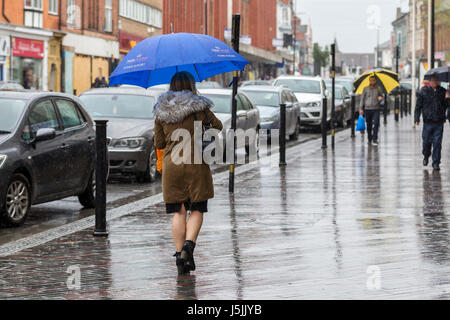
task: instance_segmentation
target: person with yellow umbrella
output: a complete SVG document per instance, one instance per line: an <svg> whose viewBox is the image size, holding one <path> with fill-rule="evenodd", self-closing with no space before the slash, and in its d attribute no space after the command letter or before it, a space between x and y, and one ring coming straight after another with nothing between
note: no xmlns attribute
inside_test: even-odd
<svg viewBox="0 0 450 320"><path fill-rule="evenodd" d="M354 82L357 94L362 94L360 105L360 115L365 116L368 139L368 143L374 146L378 146L378 132L380 120L380 107L384 102L384 94L387 94L400 84L398 82L397 74L386 70L381 69L379 70L367 72Z"/></svg>

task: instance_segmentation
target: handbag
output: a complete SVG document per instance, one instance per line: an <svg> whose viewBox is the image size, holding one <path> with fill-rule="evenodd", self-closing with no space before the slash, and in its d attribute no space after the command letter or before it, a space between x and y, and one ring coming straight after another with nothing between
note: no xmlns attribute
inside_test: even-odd
<svg viewBox="0 0 450 320"><path fill-rule="evenodd" d="M365 120L363 116L361 114L358 118L356 127L356 131L365 131L366 129Z"/></svg>
<svg viewBox="0 0 450 320"><path fill-rule="evenodd" d="M201 147L203 152L210 144L211 144L215 141L214 140L208 141L203 140L204 134L207 130L211 129L212 127L210 120L206 111L204 111L207 123L205 125L202 120L202 145ZM194 120L197 121L197 118L195 112L194 115Z"/></svg>

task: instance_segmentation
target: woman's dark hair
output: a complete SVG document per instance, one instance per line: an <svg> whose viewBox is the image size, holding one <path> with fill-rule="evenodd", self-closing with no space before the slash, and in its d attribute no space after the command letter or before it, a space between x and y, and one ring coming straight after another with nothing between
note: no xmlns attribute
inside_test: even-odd
<svg viewBox="0 0 450 320"><path fill-rule="evenodd" d="M173 91L190 91L194 94L197 94L196 86L195 84L195 80L191 73L190 73L186 71L180 71L182 72L178 72L172 77L170 85L170 90Z"/></svg>

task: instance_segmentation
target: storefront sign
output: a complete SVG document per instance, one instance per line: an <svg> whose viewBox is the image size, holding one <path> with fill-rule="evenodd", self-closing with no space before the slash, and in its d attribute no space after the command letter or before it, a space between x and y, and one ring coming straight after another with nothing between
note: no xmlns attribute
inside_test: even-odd
<svg viewBox="0 0 450 320"><path fill-rule="evenodd" d="M135 46L141 41L145 40L145 38L143 37L120 31L119 33L120 51L123 53L127 53Z"/></svg>
<svg viewBox="0 0 450 320"><path fill-rule="evenodd" d="M231 35L232 30L229 28L225 28L224 33L224 39L228 41L231 41L232 37L232 33Z"/></svg>
<svg viewBox="0 0 450 320"><path fill-rule="evenodd" d="M243 35L241 36L240 37L240 43L247 45L251 45L252 41L250 40L252 40L251 36Z"/></svg>
<svg viewBox="0 0 450 320"><path fill-rule="evenodd" d="M22 57L42 59L44 58L44 42L42 41L28 39L18 38L12 38L12 52L14 56L18 56Z"/></svg>
<svg viewBox="0 0 450 320"><path fill-rule="evenodd" d="M279 48L277 47L283 47L283 39L274 38L272 41L272 43L273 47Z"/></svg>

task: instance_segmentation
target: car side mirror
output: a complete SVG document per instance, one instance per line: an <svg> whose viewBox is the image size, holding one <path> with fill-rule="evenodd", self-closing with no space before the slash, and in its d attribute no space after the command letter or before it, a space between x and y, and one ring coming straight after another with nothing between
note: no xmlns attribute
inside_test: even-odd
<svg viewBox="0 0 450 320"><path fill-rule="evenodd" d="M247 112L244 110L239 110L238 112L237 110L236 116L239 118L246 118L247 116Z"/></svg>
<svg viewBox="0 0 450 320"><path fill-rule="evenodd" d="M56 137L56 133L55 129L51 128L42 128L37 131L36 136L34 140L34 142L38 142L51 140L55 138Z"/></svg>

